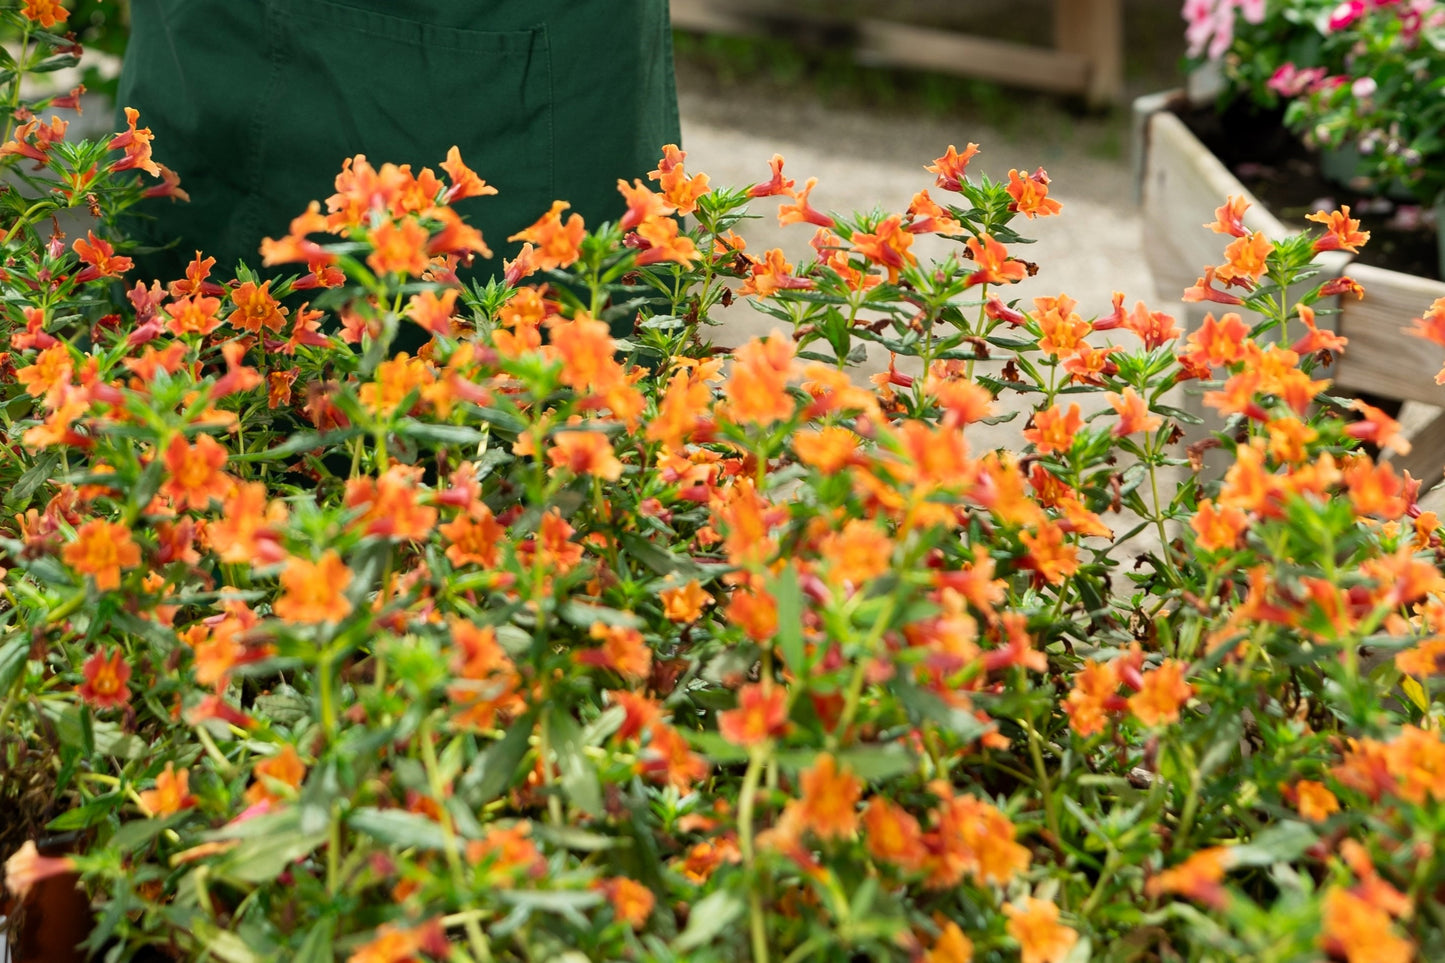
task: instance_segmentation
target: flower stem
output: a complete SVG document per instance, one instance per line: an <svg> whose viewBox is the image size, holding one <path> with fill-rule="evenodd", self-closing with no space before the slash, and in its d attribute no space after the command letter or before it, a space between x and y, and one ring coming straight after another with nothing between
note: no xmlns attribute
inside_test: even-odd
<svg viewBox="0 0 1445 963"><path fill-rule="evenodd" d="M753 877L755 869L755 855L753 833L753 818L755 801L760 779L768 754L765 750L755 747L750 754L749 765L744 777L739 800L738 813L739 850L745 867L749 875L750 892L749 897L750 925L753 959L754 963L767 963L769 958L765 914L757 879Z"/></svg>

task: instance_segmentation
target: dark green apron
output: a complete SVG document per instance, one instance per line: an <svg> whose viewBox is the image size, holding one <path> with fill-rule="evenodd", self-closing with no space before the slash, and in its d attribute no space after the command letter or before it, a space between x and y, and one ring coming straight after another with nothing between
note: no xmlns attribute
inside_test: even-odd
<svg viewBox="0 0 1445 963"><path fill-rule="evenodd" d="M521 246L505 240L544 214L553 199L569 200L590 226L619 217L625 206L615 187L618 178L642 177L655 166L662 144L680 140L666 0L132 0L132 31L117 102L140 110L140 124L153 129L155 158L178 172L191 203L150 200L139 209L155 219L136 226L142 242L181 241L171 252L141 260L141 270L167 280L180 277L195 248L217 257L217 274L229 279L238 258L256 266L262 236L280 237L312 198L325 202L343 159L362 152L375 167L386 161L438 168L450 146L500 194L458 202L457 211L481 231L498 258L482 269L485 276Z"/></svg>

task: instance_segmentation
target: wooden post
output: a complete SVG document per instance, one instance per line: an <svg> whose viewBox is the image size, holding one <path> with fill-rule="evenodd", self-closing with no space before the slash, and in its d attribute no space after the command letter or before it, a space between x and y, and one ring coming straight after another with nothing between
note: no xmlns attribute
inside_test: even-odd
<svg viewBox="0 0 1445 963"><path fill-rule="evenodd" d="M1091 62L1084 95L1090 106L1102 106L1119 102L1123 93L1123 21L1122 0L1055 0L1055 48L1062 52L1082 55Z"/></svg>

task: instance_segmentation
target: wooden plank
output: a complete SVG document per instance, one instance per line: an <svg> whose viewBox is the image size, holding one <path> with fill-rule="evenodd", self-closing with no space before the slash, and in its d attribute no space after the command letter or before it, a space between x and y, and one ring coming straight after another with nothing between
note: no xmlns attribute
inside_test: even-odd
<svg viewBox="0 0 1445 963"><path fill-rule="evenodd" d="M1055 49L1084 56L1090 66L1084 90L1086 101L1093 106L1101 106L1121 101L1124 88L1123 25L1122 0L1055 0Z"/></svg>
<svg viewBox="0 0 1445 963"><path fill-rule="evenodd" d="M1345 298L1341 308L1339 331L1350 339L1335 374L1337 387L1380 396L1435 405L1445 399L1445 389L1433 381L1445 361L1445 348L1407 334L1411 319L1422 315L1436 298L1445 296L1445 283L1355 262L1347 271L1365 290L1364 300Z"/></svg>
<svg viewBox="0 0 1445 963"><path fill-rule="evenodd" d="M741 36L777 36L779 23L791 23L838 30L859 62L874 66L927 70L952 75L977 77L1054 93L1086 93L1092 73L1091 61L1088 55L922 27L879 18L849 18L796 9L764 9L747 5L725 7L709 0L671 0L672 24L681 29Z"/></svg>
<svg viewBox="0 0 1445 963"><path fill-rule="evenodd" d="M1089 61L1085 56L1015 43L971 36L874 19L859 21L858 58L866 64L921 69L956 75L973 76L1051 92L1071 93L1084 92L1089 76Z"/></svg>
<svg viewBox="0 0 1445 963"><path fill-rule="evenodd" d="M1391 464L1397 472L1409 471L1412 476L1423 481L1422 490L1427 490L1440 483L1445 475L1445 412L1444 411L1410 436L1412 447L1408 455L1392 457Z"/></svg>

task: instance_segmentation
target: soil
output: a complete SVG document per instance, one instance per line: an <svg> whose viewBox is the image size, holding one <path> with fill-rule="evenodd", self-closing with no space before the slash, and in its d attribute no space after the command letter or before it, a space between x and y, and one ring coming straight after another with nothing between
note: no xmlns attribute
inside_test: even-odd
<svg viewBox="0 0 1445 963"><path fill-rule="evenodd" d="M1208 149L1278 218L1288 226L1318 228L1304 220L1307 214L1348 205L1363 229L1371 232L1371 240L1361 248L1357 261L1403 273L1440 279L1434 214L1416 201L1395 199L1373 192L1368 184L1342 185L1323 176L1317 153L1307 148L1283 126L1281 111L1261 111L1238 103L1222 113L1209 106L1176 105L1172 108Z"/></svg>

